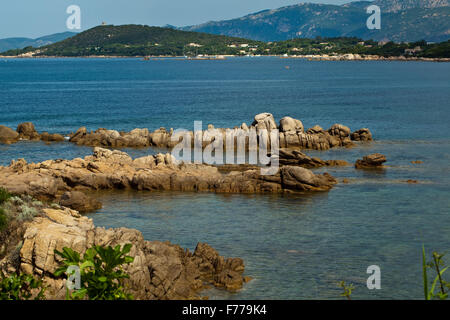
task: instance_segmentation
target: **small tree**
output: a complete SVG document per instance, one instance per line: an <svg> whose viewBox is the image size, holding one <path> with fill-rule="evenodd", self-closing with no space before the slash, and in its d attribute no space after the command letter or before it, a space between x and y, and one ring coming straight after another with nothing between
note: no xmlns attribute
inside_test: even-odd
<svg viewBox="0 0 450 320"><path fill-rule="evenodd" d="M121 249L120 244L113 248L110 246L106 248L99 246L95 246L87 250L81 259L79 253L67 247L63 248L63 253L55 250L55 254L63 258L62 265L55 273L56 277L67 273L69 267L74 266L78 267L80 271L80 280L81 288L76 289L70 293L68 288L67 295L68 299L82 300L87 298L91 300L132 300L133 296L124 292L123 280L130 277L123 270L123 265L129 264L133 262L134 258L126 255L130 252L132 245L128 244Z"/></svg>

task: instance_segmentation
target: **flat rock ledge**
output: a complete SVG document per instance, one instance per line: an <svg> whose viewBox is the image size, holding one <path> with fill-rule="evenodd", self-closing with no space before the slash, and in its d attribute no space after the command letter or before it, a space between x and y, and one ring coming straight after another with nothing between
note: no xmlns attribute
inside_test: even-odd
<svg viewBox="0 0 450 320"><path fill-rule="evenodd" d="M295 166L282 166L275 175L261 175L261 169L248 170L242 172L232 171L225 174L220 172L217 167L201 164L187 164L177 162L171 154L161 154L134 159L124 152L96 147L92 156L70 160L48 160L41 163L27 163L23 158L13 162L7 167L0 167L0 185L14 193L21 194L27 194L42 200L49 200L58 199L65 193L69 191L81 191L88 192L93 190L112 189L128 189L154 191L182 191L232 193L275 193L313 191L329 191L337 182L330 174L315 174L306 168Z"/></svg>
<svg viewBox="0 0 450 320"><path fill-rule="evenodd" d="M387 161L386 156L382 154L376 153L375 154L371 154L366 156L364 156L362 160L360 159L356 161L355 166L356 169L379 169L384 168L383 164Z"/></svg>
<svg viewBox="0 0 450 320"><path fill-rule="evenodd" d="M140 231L125 228L113 229L107 229L95 227L91 219L79 215L77 211L66 208L61 209L44 209L42 216L36 218L28 224L24 237L23 245L20 251L20 268L22 272L42 277L48 287L46 294L48 299L58 300L66 298L65 280L54 276L60 262L54 254L55 249L60 251L65 247L69 247L83 254L86 250L94 245L109 246L132 244L130 255L134 257L134 262L123 269L131 276L125 283L126 290L133 295L135 299L146 300L167 300L200 299L199 292L211 285L231 291L239 290L248 279L243 277L244 267L243 259L238 258L225 258L220 256L217 251L206 244L200 242L193 253L169 242L145 241Z"/></svg>
<svg viewBox="0 0 450 320"><path fill-rule="evenodd" d="M347 166L351 165L346 161L342 160L323 160L319 158L315 157L311 157L305 154L298 150L286 149L279 149L279 164L285 166L300 166L306 168L317 168L331 166Z"/></svg>

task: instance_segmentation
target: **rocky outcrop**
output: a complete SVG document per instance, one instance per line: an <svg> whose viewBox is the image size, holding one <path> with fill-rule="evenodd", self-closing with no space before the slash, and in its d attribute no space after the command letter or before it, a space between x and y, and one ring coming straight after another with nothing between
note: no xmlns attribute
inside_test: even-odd
<svg viewBox="0 0 450 320"><path fill-rule="evenodd" d="M200 145L204 148L215 142L216 136L221 136L223 141L223 148L228 149L226 136L227 132L231 132L235 135L232 146L236 145L238 137L243 137L247 144L249 140L248 134L253 130L258 134L264 130L269 132L279 128L279 145L283 148L297 148L321 150L326 150L336 147L350 147L354 145L352 141L372 141L372 135L369 129L364 128L352 133L348 127L340 124L335 124L329 130L324 130L319 126L315 126L305 131L303 124L300 120L289 117L282 118L278 126L272 114L268 113L262 113L255 116L250 128L244 123L232 129L216 128L212 125L208 125L208 129L196 132L188 131L183 135L190 136L191 146ZM95 131L88 132L87 127L81 127L70 137L69 141L78 145L115 148L130 147L140 148L145 147L173 148L184 138L179 135L175 138L173 129L160 128L152 132L147 129L135 129L129 132L122 132L101 128ZM64 139L61 135L44 133L38 135L32 123L19 124L18 130L21 139L51 141L63 141ZM0 142L2 141L0 128ZM9 143L17 141L13 139Z"/></svg>
<svg viewBox="0 0 450 320"><path fill-rule="evenodd" d="M303 124L300 120L294 119L290 117L285 117L280 120L280 132L286 133L287 132L303 133L304 132L304 128Z"/></svg>
<svg viewBox="0 0 450 320"><path fill-rule="evenodd" d="M269 176L262 175L260 169L241 171L243 172L232 171L226 174L220 172L216 167L200 164L187 164L177 162L171 154L142 157L134 160L127 154L123 152L99 148L95 148L92 156L70 160L48 160L41 163L28 163L24 160L12 161L9 167L0 167L0 185L17 194L28 194L43 199L53 199L58 198L68 191L84 191L106 189L122 189L126 188L138 190L193 191L198 192L202 191L228 193L277 193L309 190L316 191L325 191L331 189L334 184L327 179L317 179L324 184L309 184L307 180L300 180L296 183L283 184L286 171L280 170L273 175ZM300 177L306 172L302 171L293 176Z"/></svg>
<svg viewBox="0 0 450 320"><path fill-rule="evenodd" d="M383 154L375 153L377 154L373 154L366 156L361 160L357 160L354 166L358 169L364 169L383 168L383 163L387 162L386 156L382 155Z"/></svg>
<svg viewBox="0 0 450 320"><path fill-rule="evenodd" d="M40 135L40 139L41 141L50 142L60 142L65 141L65 140L64 136L54 133L55 134L51 134L47 132L42 132Z"/></svg>
<svg viewBox="0 0 450 320"><path fill-rule="evenodd" d="M337 124L333 125L329 130L323 130L320 126L316 126L304 132L304 127L302 121L289 117L283 117L278 127L272 114L268 113L262 113L255 116L253 123L249 127L244 123L240 126L233 129L217 128L210 124L207 129L200 132L189 131L185 133L190 136L191 146L194 146L195 141L204 148L215 141L215 136L222 136L224 150L227 148L227 142L226 135L227 131L234 133L235 137L246 136L244 141L248 142L248 133L254 128L257 134L264 130L270 132L275 129L279 129L280 135L280 147L285 148L297 148L321 150L326 150L339 146L348 147L353 146L352 140L357 141L368 141L372 139L371 132L367 129L361 129L352 134L349 128L343 125ZM149 133L148 129L136 129L130 132L119 132L114 130L100 129L94 132L87 132L86 128L82 127L71 137L70 141L79 145L97 146L106 147L143 147L152 146L172 149L181 139L172 139L173 135L173 130L167 131L164 127ZM235 138L232 146L236 145L237 138Z"/></svg>
<svg viewBox="0 0 450 320"><path fill-rule="evenodd" d="M116 148L125 147L137 147L160 146L167 144L168 140L161 137L162 133L158 130L151 134L148 129L135 129L129 132L119 132L115 130L99 129L94 132L87 132L87 128L82 127L71 137L69 141L78 144L76 145L100 146Z"/></svg>
<svg viewBox="0 0 450 320"><path fill-rule="evenodd" d="M70 208L80 212L81 213L85 213L95 211L102 208L102 204L97 200L91 197L89 197L82 192L78 191L70 191L72 192L67 192L63 194L59 202L62 206Z"/></svg>
<svg viewBox="0 0 450 320"><path fill-rule="evenodd" d="M125 289L137 299L197 299L199 291L209 284L234 291L242 288L246 279L242 275L244 271L244 264L242 259L236 258L223 258L212 248L207 244L199 243L193 253L169 242L145 241L140 231L125 228L107 229L95 227L91 219L81 216L75 211L68 209L44 209L43 214L28 224L24 236L23 246L20 251L20 268L22 272L44 278L45 283L48 287L46 294L48 299L64 299L66 294L65 279L57 278L53 275L60 263L59 258L54 253L55 249L60 251L65 247L69 247L82 254L89 248L95 245L110 246L132 244L130 255L134 257L134 262L123 269L131 276L125 283Z"/></svg>
<svg viewBox="0 0 450 320"><path fill-rule="evenodd" d="M36 130L34 124L30 122L26 122L18 125L16 131L4 126L0 126L0 143L8 144L15 143L21 140L39 141L39 140L47 142L61 142L65 140L63 136L59 134L50 134L47 132L42 132L40 135Z"/></svg>
<svg viewBox="0 0 450 320"><path fill-rule="evenodd" d="M356 141L372 141L373 139L372 134L369 129L365 128L363 128L352 133L351 136L351 140Z"/></svg>
<svg viewBox="0 0 450 320"><path fill-rule="evenodd" d="M256 128L257 131L261 130L265 130L270 131L277 128L273 115L269 113L262 113L255 116L253 121L252 126Z"/></svg>
<svg viewBox="0 0 450 320"><path fill-rule="evenodd" d="M309 156L305 154L298 150L286 149L279 149L279 161L280 165L299 166L307 168L315 168L327 166L346 166L350 164L343 160L324 160L317 158Z"/></svg>
<svg viewBox="0 0 450 320"><path fill-rule="evenodd" d="M37 140L41 139L39 134L35 129L35 127L33 123L29 122L27 122L19 124L16 130L19 135L19 138L25 140Z"/></svg>
<svg viewBox="0 0 450 320"><path fill-rule="evenodd" d="M19 139L19 134L15 131L10 128L0 125L0 143L7 144L9 144L17 142Z"/></svg>

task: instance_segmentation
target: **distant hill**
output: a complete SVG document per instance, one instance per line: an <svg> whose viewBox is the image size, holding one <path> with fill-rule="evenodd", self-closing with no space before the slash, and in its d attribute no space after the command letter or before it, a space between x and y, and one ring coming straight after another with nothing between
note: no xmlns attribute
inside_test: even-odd
<svg viewBox="0 0 450 320"><path fill-rule="evenodd" d="M240 38L194 32L181 31L170 28L153 27L140 25L124 25L120 26L108 25L101 25L85 31L65 40L39 48L39 55L48 56L89 56L93 55L118 56L149 56L168 55L173 56L207 54L235 54L239 52L237 48L239 44L256 45L260 42ZM24 53L23 50L10 50L3 55L16 55ZM26 52L35 51L37 50L29 48ZM234 47L230 47L231 44L238 45Z"/></svg>
<svg viewBox="0 0 450 320"><path fill-rule="evenodd" d="M75 36L59 42L39 48L27 47L21 50L10 50L0 54L0 56L19 56L23 57L40 56L57 56L74 57L97 56L125 56L129 57L142 56L175 56L222 55L316 55L320 54L329 55L345 54L374 55L388 57L397 56L439 58L450 58L450 41L437 44L429 44L424 41L398 44L393 42L386 43L369 40L364 41L356 37L318 38L312 39L298 38L290 40L275 42L264 42L232 37L202 33L180 31L169 28L154 27L138 25L131 25L115 26L111 25L94 27Z"/></svg>
<svg viewBox="0 0 450 320"><path fill-rule="evenodd" d="M272 10L266 10L235 19L222 21L213 21L198 25L179 28L183 30L194 31L240 37L264 41L277 41L298 38L333 37L356 37L364 39L391 40L396 42L425 40L435 42L447 41L450 37L450 11L449 0L378 0L374 1L358 1L345 4L340 6L323 4L303 3ZM382 30L368 30L366 26L367 17L366 8L373 3L382 8Z"/></svg>
<svg viewBox="0 0 450 320"><path fill-rule="evenodd" d="M13 49L22 49L29 46L35 47L39 47L47 45L64 40L77 34L73 32L64 32L62 33L58 33L34 39L28 38L19 38L21 37L0 39L0 52L1 52Z"/></svg>

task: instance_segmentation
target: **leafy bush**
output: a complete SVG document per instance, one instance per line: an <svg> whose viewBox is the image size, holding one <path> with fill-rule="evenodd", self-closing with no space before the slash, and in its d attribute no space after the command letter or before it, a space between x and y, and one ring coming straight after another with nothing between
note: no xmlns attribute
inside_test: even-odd
<svg viewBox="0 0 450 320"><path fill-rule="evenodd" d="M12 197L12 196L6 189L2 188L0 188L0 205L7 201L8 199Z"/></svg>
<svg viewBox="0 0 450 320"><path fill-rule="evenodd" d="M21 211L17 217L19 221L25 221L30 220L38 214L37 208L29 207L25 204L20 206Z"/></svg>
<svg viewBox="0 0 450 320"><path fill-rule="evenodd" d="M76 289L72 292L67 291L67 298L72 299L79 300L87 298L91 300L132 300L133 296L124 292L123 280L130 277L123 270L123 265L129 264L133 262L134 258L126 255L130 252L132 245L127 243L121 251L120 244L113 248L110 246L105 248L100 246L95 246L87 250L82 259L79 253L67 247L63 248L63 253L55 250L55 254L63 258L62 265L55 273L56 277L68 273L69 266L75 266L79 268L80 272L80 282L81 288Z"/></svg>
<svg viewBox="0 0 450 320"><path fill-rule="evenodd" d="M33 300L44 300L44 296L45 288L42 280L36 280L32 275L22 274L21 275L13 274L9 277L5 276L0 270L0 300L30 300L34 296Z"/></svg>

